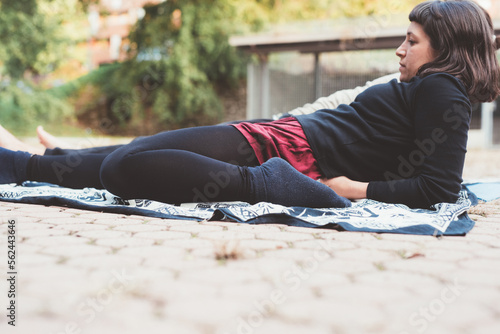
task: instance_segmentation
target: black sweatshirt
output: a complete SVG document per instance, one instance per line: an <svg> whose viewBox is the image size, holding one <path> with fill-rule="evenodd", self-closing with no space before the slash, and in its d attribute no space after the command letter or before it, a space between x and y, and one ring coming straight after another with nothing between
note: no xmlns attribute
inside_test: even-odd
<svg viewBox="0 0 500 334"><path fill-rule="evenodd" d="M456 202L462 181L462 173L465 157L469 125L472 109L466 90L459 80L449 74L439 73L420 78L415 76L409 83L399 83L395 80L368 88L349 105L341 105L334 110L324 109L308 115L296 116L302 126L323 174L327 178L345 176L353 180L368 182L367 197L375 200L392 203L401 203L413 207L427 208L431 205L441 202Z"/></svg>

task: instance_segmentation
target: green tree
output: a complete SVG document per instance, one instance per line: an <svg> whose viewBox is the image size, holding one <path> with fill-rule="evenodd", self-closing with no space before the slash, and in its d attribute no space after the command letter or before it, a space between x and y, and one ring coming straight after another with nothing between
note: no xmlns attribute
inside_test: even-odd
<svg viewBox="0 0 500 334"><path fill-rule="evenodd" d="M0 90L0 103L1 107L0 122L13 130L25 128L32 123L44 123L62 119L70 115L72 109L70 105L39 88L35 79L54 70L67 54L70 38L65 34L73 29L63 29L63 25L68 24L71 18L83 13L78 11L77 0L3 0L0 4L0 57L2 86Z"/></svg>
<svg viewBox="0 0 500 334"><path fill-rule="evenodd" d="M221 115L222 108L217 95L217 89L230 89L238 79L244 75L245 63L242 56L228 44L228 39L234 29L231 24L234 17L234 9L230 2L225 0L173 0L145 7L146 14L130 35L131 45L131 59L122 64L111 80L105 82L104 90L113 101L111 105L111 117L126 123L129 127L149 119L162 128L172 128L204 124L217 121Z"/></svg>
<svg viewBox="0 0 500 334"><path fill-rule="evenodd" d="M67 46L70 39L65 35L68 29L62 29L62 25L69 15L76 15L75 5L78 1L74 0L67 1L61 0L3 0L0 4L0 61L3 65L3 72L13 79L21 78L28 71L36 75L48 73L53 70L66 55Z"/></svg>
<svg viewBox="0 0 500 334"><path fill-rule="evenodd" d="M231 0L236 10L235 21L240 28L241 32L251 31L256 32L263 29L271 24L275 24L288 23L296 21L311 20L328 20L346 17L374 16L392 14L408 14L411 9L422 0L409 0L405 1L397 0L317 0L313 1L293 0Z"/></svg>

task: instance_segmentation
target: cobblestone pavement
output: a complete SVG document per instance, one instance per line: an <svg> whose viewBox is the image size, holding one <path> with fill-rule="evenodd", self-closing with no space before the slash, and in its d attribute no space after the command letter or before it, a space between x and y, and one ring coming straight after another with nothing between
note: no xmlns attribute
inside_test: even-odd
<svg viewBox="0 0 500 334"><path fill-rule="evenodd" d="M0 333L72 334L77 333L146 333L205 334L384 333L407 334L420 333L487 334L500 333L500 200L477 206L469 212L476 225L466 237L442 237L340 232L330 230L287 227L282 225L253 226L228 222L203 222L172 220L102 213L65 208L0 202L1 240ZM9 287L7 263L7 222L12 219L17 219L16 328L8 325ZM498 151L473 155L466 168L471 177L499 177Z"/></svg>

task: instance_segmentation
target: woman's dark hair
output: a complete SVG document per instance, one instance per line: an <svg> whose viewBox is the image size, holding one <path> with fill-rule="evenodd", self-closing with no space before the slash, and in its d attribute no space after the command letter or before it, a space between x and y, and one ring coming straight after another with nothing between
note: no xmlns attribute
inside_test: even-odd
<svg viewBox="0 0 500 334"><path fill-rule="evenodd" d="M480 102L493 101L500 93L500 69L496 56L497 44L490 16L483 8L471 1L467 0L462 1L457 0L453 1L429 1L421 3L412 10L409 16L410 21L419 23L430 38L431 46L437 53L436 59L420 67L417 74L422 77L434 73L443 72L453 75L462 81L466 88L470 99L474 102Z"/></svg>

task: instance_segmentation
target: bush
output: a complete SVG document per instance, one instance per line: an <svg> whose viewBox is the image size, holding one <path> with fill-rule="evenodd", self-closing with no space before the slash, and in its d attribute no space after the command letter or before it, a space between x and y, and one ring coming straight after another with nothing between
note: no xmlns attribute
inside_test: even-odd
<svg viewBox="0 0 500 334"><path fill-rule="evenodd" d="M47 91L40 91L26 85L20 80L16 85L8 85L3 87L0 91L0 124L7 128L18 133L23 133L39 124L61 123L66 120L70 120L73 114L74 109L69 103L55 96Z"/></svg>
<svg viewBox="0 0 500 334"><path fill-rule="evenodd" d="M87 78L100 92L93 91L93 99L89 99L90 87L82 89L83 85L76 89L79 93L77 113L79 120L91 122L90 126L94 126L97 119L104 119L113 124L110 133L131 134L148 134L162 130L217 123L223 116L222 104L216 92L232 90L246 73L246 59L228 44L228 39L230 34L234 8L226 1L196 0L170 1L153 6L146 7L146 15L137 25L130 36L131 44L130 59L123 63L105 67L96 71Z"/></svg>

